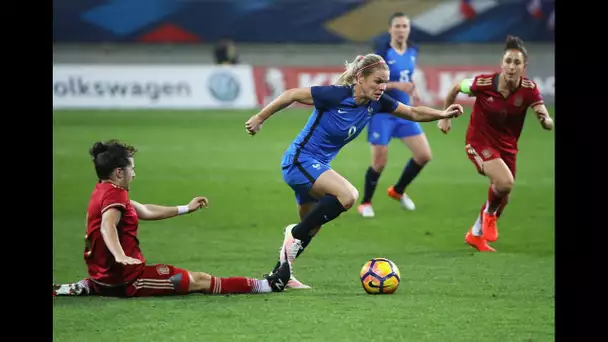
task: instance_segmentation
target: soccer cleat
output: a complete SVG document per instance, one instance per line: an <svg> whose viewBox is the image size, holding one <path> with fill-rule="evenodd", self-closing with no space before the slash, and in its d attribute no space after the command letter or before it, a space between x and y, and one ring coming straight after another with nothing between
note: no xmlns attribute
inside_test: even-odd
<svg viewBox="0 0 608 342"><path fill-rule="evenodd" d="M277 271L272 274L268 275L264 277L267 281L273 292L280 292L284 291L285 287L286 287L291 275L291 269L289 263L285 262L277 269Z"/></svg>
<svg viewBox="0 0 608 342"><path fill-rule="evenodd" d="M88 295L90 292L90 279L84 279L76 283L60 284L53 284L53 296L75 296Z"/></svg>
<svg viewBox="0 0 608 342"><path fill-rule="evenodd" d="M465 243L476 249L480 252L496 252L496 250L490 246L488 244L486 240L483 236L475 236L472 234L472 230L469 230L465 235Z"/></svg>
<svg viewBox="0 0 608 342"><path fill-rule="evenodd" d="M373 208L371 204L372 203L363 203L358 206L358 211L361 216L365 218L373 218L375 215Z"/></svg>
<svg viewBox="0 0 608 342"><path fill-rule="evenodd" d="M394 186L392 186L388 188L387 192L388 196L396 200L400 201L401 205L404 209L412 211L415 210L415 205L411 198L406 194L405 193L401 194L395 191Z"/></svg>
<svg viewBox="0 0 608 342"><path fill-rule="evenodd" d="M303 284L293 276L293 273L287 283L287 288L298 289L311 289L311 286Z"/></svg>
<svg viewBox="0 0 608 342"><path fill-rule="evenodd" d="M482 219L482 232L483 236L487 241L491 242L495 242L498 238L497 222L497 218L496 214L492 214L484 212Z"/></svg>

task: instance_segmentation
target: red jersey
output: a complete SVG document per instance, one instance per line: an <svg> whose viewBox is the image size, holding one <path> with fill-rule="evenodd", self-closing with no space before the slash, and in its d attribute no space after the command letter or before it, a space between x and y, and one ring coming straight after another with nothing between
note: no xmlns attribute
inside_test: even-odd
<svg viewBox="0 0 608 342"><path fill-rule="evenodd" d="M471 94L476 97L469 124L467 129L466 140L467 144L478 142L488 143L499 151L516 154L518 150L517 143L523 128L526 113L528 108L543 103L543 98L534 82L524 77L520 77L520 84L506 99L497 89L499 73L484 75L479 75L474 78L470 87Z"/></svg>
<svg viewBox="0 0 608 342"><path fill-rule="evenodd" d="M90 278L101 285L115 286L129 283L136 279L144 269L145 261L140 249L137 236L138 228L138 218L135 210L131 204L128 195L128 191L118 186L108 182L98 182L91 196L87 213L87 232L85 238L84 258L87 265ZM135 265L123 265L116 262L113 255L106 246L101 231L102 214L110 208L121 210L122 215L117 225L119 240L126 256L141 260L143 264Z"/></svg>

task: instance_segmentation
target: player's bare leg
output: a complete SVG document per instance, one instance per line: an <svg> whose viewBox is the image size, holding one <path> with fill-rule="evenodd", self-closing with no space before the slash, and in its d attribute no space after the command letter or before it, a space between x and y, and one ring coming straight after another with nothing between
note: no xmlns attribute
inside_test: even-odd
<svg viewBox="0 0 608 342"><path fill-rule="evenodd" d="M266 279L256 279L244 277L231 277L225 278L215 277L203 272L188 272L189 276L189 292L200 292L212 294L250 293L258 293L281 292L284 290L289 279L290 273L289 264L285 263L280 266L275 273L266 277Z"/></svg>
<svg viewBox="0 0 608 342"><path fill-rule="evenodd" d="M482 234L485 239L490 242L496 241L498 237L498 231L496 222L499 210L501 213L508 200L508 197L512 190L514 183L514 177L507 165L501 158L497 158L483 162L483 171L490 180L491 183L488 195L488 201L482 216Z"/></svg>
<svg viewBox="0 0 608 342"><path fill-rule="evenodd" d="M94 294L92 289L91 282L89 278L84 279L75 283L57 284L53 284L53 296L81 296L90 295Z"/></svg>
<svg viewBox="0 0 608 342"><path fill-rule="evenodd" d="M415 210L415 205L411 198L406 194L405 189L419 173L422 169L432 158L430 146L425 134L423 133L413 136L405 137L401 139L410 150L412 153L412 157L406 165L399 179L396 184L387 190L388 196L399 201L404 209L411 210Z"/></svg>
<svg viewBox="0 0 608 342"><path fill-rule="evenodd" d="M368 169L365 176L364 194L361 203L358 207L358 212L362 217L371 218L375 216L375 214L372 205L372 198L375 192L378 180L386 165L388 160L388 145L379 145L371 144L371 150L372 158L371 165Z"/></svg>

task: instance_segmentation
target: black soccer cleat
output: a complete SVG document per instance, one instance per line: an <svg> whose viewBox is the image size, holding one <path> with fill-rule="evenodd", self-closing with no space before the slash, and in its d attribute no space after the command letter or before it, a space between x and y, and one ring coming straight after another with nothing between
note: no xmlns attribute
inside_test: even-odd
<svg viewBox="0 0 608 342"><path fill-rule="evenodd" d="M273 292L280 292L284 291L285 287L286 287L291 275L291 270L288 262L284 262L274 273L263 276L268 282Z"/></svg>

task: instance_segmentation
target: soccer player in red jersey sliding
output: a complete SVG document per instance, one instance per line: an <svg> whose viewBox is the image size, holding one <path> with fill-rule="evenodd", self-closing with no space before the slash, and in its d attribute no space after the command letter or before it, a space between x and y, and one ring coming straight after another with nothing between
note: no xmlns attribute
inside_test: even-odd
<svg viewBox="0 0 608 342"><path fill-rule="evenodd" d="M518 150L517 143L522 130L528 108L532 108L544 129L549 130L553 129L553 121L544 104L543 99L535 83L523 76L528 58L528 53L519 37L508 36L503 54L500 73L481 75L456 83L450 90L444 102L445 109L455 102L458 92L476 97L466 135L466 151L470 160L474 163L479 173L488 177L490 181L487 202L482 206L480 214L473 226L465 235L465 242L479 251L490 252L496 251L487 243L496 241L498 237L497 222L508 202L509 195L513 187L516 171L516 157ZM448 118L438 121L439 130L447 134L452 126Z"/></svg>
<svg viewBox="0 0 608 342"><path fill-rule="evenodd" d="M129 198L129 185L135 177L135 167L133 157L137 150L133 147L115 140L107 142L96 142L89 151L99 180L91 196L87 213L87 228L85 239L84 258L88 268L89 277L76 283L53 284L53 295L92 295L126 297L136 297L184 294L196 292L213 294L283 292L291 274L288 262L283 263L278 271L262 280L242 277L219 278L205 273L190 271L166 264L148 265L140 249L138 237L139 220L160 220L194 212L209 205L206 197L195 197L185 206L165 206L150 204L141 204Z"/></svg>

